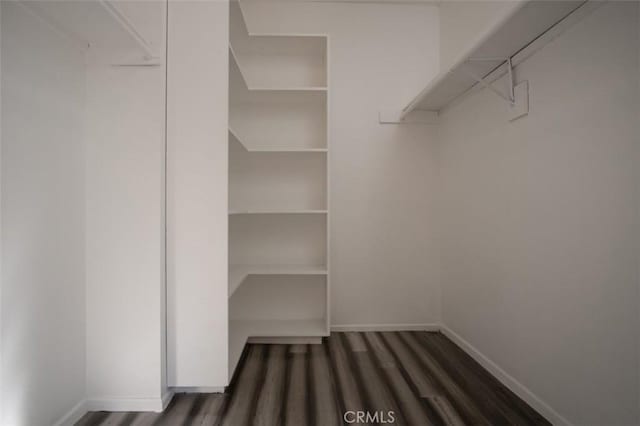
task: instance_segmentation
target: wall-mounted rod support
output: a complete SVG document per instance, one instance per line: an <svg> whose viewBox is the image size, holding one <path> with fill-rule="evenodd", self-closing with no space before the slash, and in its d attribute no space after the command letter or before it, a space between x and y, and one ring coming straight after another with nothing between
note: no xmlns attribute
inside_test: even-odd
<svg viewBox="0 0 640 426"><path fill-rule="evenodd" d="M496 58L493 57L489 58L470 58L465 62L481 61L505 61L508 69L508 83L509 85L508 94L506 95L497 89L490 83L486 82L485 78L479 76L468 67L465 63L461 68L464 72L483 86L491 91L512 105L515 103L513 74L511 58Z"/></svg>

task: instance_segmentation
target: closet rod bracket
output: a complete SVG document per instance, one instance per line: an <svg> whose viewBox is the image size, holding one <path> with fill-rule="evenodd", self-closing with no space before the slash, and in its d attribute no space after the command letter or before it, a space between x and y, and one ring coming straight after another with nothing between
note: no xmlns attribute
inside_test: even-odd
<svg viewBox="0 0 640 426"><path fill-rule="evenodd" d="M484 87L491 91L512 105L515 104L513 75L511 58L491 57L487 57L485 58L468 58L461 69L469 76ZM478 62L481 61L492 62L501 61L506 63L508 75L508 90L507 94L502 93L501 91L494 87L492 82L488 82L485 77L479 76L467 65L472 62Z"/></svg>
<svg viewBox="0 0 640 426"><path fill-rule="evenodd" d="M508 103L509 113L509 120L512 121L523 116L528 114L529 107L528 102L528 82L524 81L516 85L514 81L513 65L511 57L477 57L473 58L468 58L461 68L464 72L482 86L497 95ZM478 61L501 62L506 65L507 71L507 82L508 84L507 93L504 93L493 85L494 81L487 81L487 78L479 76L468 66L469 63Z"/></svg>

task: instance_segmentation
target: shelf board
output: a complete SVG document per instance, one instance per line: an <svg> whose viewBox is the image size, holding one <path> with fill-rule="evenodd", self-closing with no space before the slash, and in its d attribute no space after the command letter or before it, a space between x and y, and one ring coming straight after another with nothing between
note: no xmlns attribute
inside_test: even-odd
<svg viewBox="0 0 640 426"><path fill-rule="evenodd" d="M288 90L248 90L236 66L230 66L230 94L229 123L236 138L245 139L257 143L271 141L281 147L327 148L327 90L304 90L299 88Z"/></svg>
<svg viewBox="0 0 640 426"><path fill-rule="evenodd" d="M247 90L254 91L275 91L292 92L296 91L301 92L320 92L327 91L327 87L319 86L312 86L290 87L280 87L276 86L270 87L257 87L249 86Z"/></svg>
<svg viewBox="0 0 640 426"><path fill-rule="evenodd" d="M289 33L267 34L259 34L251 33L247 28L240 2L231 2L229 15L230 27L229 45L233 52L235 62L241 64L240 69L250 90L326 90L327 82L326 56L328 34L295 34Z"/></svg>
<svg viewBox="0 0 640 426"><path fill-rule="evenodd" d="M229 374L232 375L242 354L245 345L249 337L320 337L327 336L328 332L326 319L291 320L231 320L229 326Z"/></svg>
<svg viewBox="0 0 640 426"><path fill-rule="evenodd" d="M326 210L231 210L228 215L265 215L288 214L297 214L295 215L304 214L326 214L329 212Z"/></svg>
<svg viewBox="0 0 640 426"><path fill-rule="evenodd" d="M457 98L476 85L477 81L465 72L465 67L469 67L477 76L486 77L505 64L507 58L512 58L554 27L586 3L594 3L583 0L542 1L528 0L518 5L503 19L497 22L482 35L477 43L468 50L449 68L443 71L414 98L400 113L401 120L414 111L430 111L439 112ZM494 60L484 60L491 57Z"/></svg>
<svg viewBox="0 0 640 426"><path fill-rule="evenodd" d="M231 265L229 269L229 297L231 297L249 275L327 275L328 273L326 266L306 265Z"/></svg>
<svg viewBox="0 0 640 426"><path fill-rule="evenodd" d="M231 328L237 328L243 331L249 337L314 337L328 335L327 331L326 322L324 318L318 319L275 320L230 320Z"/></svg>
<svg viewBox="0 0 640 426"><path fill-rule="evenodd" d="M251 153L327 153L329 149L325 148L308 148L286 147L276 147L276 146L265 148L251 148L244 144L239 137L236 131L229 126L228 131L230 140L235 140L243 150L243 151Z"/></svg>
<svg viewBox="0 0 640 426"><path fill-rule="evenodd" d="M247 152L254 153L327 153L329 149L323 148L291 148L283 147L281 148L277 147L272 148L262 149L249 149L245 148Z"/></svg>

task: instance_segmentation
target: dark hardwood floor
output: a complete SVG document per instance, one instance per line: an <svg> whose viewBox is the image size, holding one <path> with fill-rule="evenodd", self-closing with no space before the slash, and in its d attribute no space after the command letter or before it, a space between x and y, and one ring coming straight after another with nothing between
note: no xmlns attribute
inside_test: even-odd
<svg viewBox="0 0 640 426"><path fill-rule="evenodd" d="M225 394L177 394L164 413L118 413L92 412L84 416L76 425L213 425L228 426L259 425L326 426L346 424L451 425L549 425L548 421L510 391L457 346L440 333L422 332L356 332L350 333L333 333L319 345L248 345L231 385ZM362 417L358 418L358 412L369 412L369 417Z"/></svg>

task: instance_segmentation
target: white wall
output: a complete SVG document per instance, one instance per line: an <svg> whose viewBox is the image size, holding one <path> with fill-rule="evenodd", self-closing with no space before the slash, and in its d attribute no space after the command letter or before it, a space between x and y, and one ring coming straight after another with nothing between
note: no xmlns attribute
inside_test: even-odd
<svg viewBox="0 0 640 426"><path fill-rule="evenodd" d="M107 408L124 399L138 409L159 409L162 395L163 353L164 241L163 203L164 199L164 67L127 67L89 66L87 76L86 206L87 236L87 390L90 407Z"/></svg>
<svg viewBox="0 0 640 426"><path fill-rule="evenodd" d="M174 1L169 5L168 92L167 141L168 146L167 195L168 338L169 386L218 387L227 385L228 373L228 270L228 78L229 6L228 1Z"/></svg>
<svg viewBox="0 0 640 426"><path fill-rule="evenodd" d="M164 198L165 174L165 66L119 67L104 65L105 59L114 56L112 52L90 48L87 53L86 162L87 338L87 397L89 409L126 410L161 410L166 393L165 286ZM165 3L158 1L146 2L119 2L118 6L131 20L159 57L164 56Z"/></svg>
<svg viewBox="0 0 640 426"><path fill-rule="evenodd" d="M639 152L640 131L639 127L638 2L608 3L521 65L516 71L517 80L530 80L530 114L510 124L503 101L486 90L468 97L444 115L439 159L443 186L443 322L573 424L637 424L640 420L638 412L639 327L638 212Z"/></svg>
<svg viewBox="0 0 640 426"><path fill-rule="evenodd" d="M439 298L437 248L432 224L437 177L431 144L424 141L430 130L422 126L379 125L377 120L379 109L398 108L407 103L438 71L438 10L436 6L424 4L405 4L282 2L241 2L249 31L276 33L327 33L330 37L330 155L331 238L332 325L397 324L419 324L439 322Z"/></svg>
<svg viewBox="0 0 640 426"><path fill-rule="evenodd" d="M460 59L461 55L468 51L491 26L503 19L518 7L522 0L507 0L495 1L473 0L469 1L451 0L443 0L439 3L440 39L440 70L446 70L458 60Z"/></svg>
<svg viewBox="0 0 640 426"><path fill-rule="evenodd" d="M1 2L2 122L1 178L2 230L2 291L1 320L2 362L1 425L47 426L54 423L83 399L85 388L85 351L84 226L82 116L85 81L83 55L64 38L13 2Z"/></svg>

